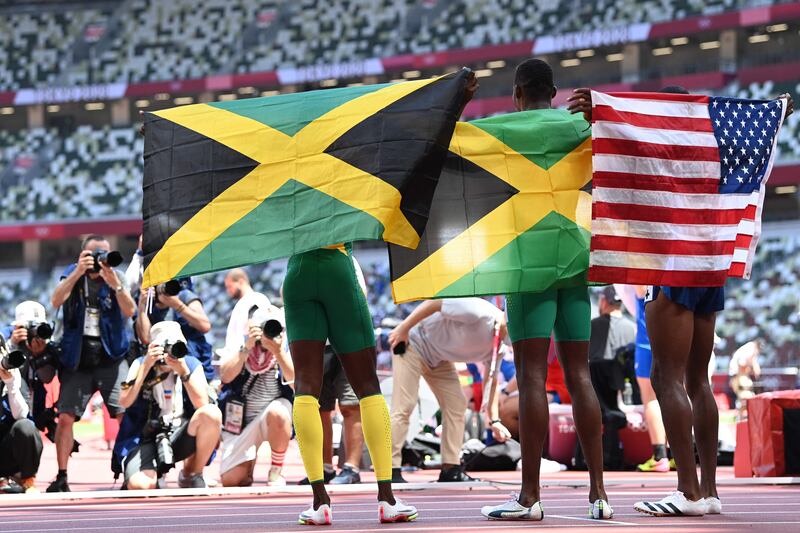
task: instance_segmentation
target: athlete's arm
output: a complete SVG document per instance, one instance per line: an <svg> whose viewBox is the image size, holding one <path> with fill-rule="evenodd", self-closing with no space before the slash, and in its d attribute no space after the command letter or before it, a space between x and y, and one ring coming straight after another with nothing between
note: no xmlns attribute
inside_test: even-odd
<svg viewBox="0 0 800 533"><path fill-rule="evenodd" d="M573 91L573 95L568 98L568 111L574 114L579 113L583 113L586 121L591 123L592 117L592 103L591 90L587 88L578 88Z"/></svg>
<svg viewBox="0 0 800 533"><path fill-rule="evenodd" d="M793 113L794 109L794 105L792 96L788 93L784 93L778 98L783 98L787 99L787 107L784 118L784 124L789 116Z"/></svg>
<svg viewBox="0 0 800 533"><path fill-rule="evenodd" d="M490 366L487 366L484 377L484 383L491 383L488 391L484 389L484 395L488 395L488 400L486 406L486 415L494 440L501 443L511 438L511 433L499 420L499 396L497 375L499 372L499 365L496 365L495 376L490 376Z"/></svg>
<svg viewBox="0 0 800 533"><path fill-rule="evenodd" d="M401 342L408 342L408 336L411 329L425 318L441 311L442 307L442 300L428 300L422 302L414 311L393 330L389 334L389 341L392 349Z"/></svg>

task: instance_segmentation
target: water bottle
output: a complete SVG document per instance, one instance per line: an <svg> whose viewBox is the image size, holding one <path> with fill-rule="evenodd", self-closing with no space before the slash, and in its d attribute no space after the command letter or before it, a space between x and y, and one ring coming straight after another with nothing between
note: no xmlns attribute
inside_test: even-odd
<svg viewBox="0 0 800 533"><path fill-rule="evenodd" d="M623 396L623 403L626 405L632 405L633 401L633 390L632 385L629 378L626 378L624 383Z"/></svg>

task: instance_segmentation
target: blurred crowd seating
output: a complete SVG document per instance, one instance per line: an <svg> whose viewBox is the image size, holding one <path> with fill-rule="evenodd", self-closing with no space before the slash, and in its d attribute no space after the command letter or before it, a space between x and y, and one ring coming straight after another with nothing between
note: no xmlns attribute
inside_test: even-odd
<svg viewBox="0 0 800 533"><path fill-rule="evenodd" d="M100 9L54 3L49 11L40 8L34 12L9 11L0 18L0 42L7 53L0 55L0 91L57 84L61 85L168 80L320 64L342 63L370 58L521 41L542 36L640 22L661 22L752 6L753 2L742 0L521 0L347 0L338 2L259 0L169 0L131 0ZM759 6L776 2L759 0Z"/></svg>
<svg viewBox="0 0 800 533"><path fill-rule="evenodd" d="M783 236L760 240L751 280L729 280L726 290L726 309L719 314L717 332L723 340L717 350L717 355L730 356L738 348L747 342L759 338L762 342L763 366L784 367L797 366L800 359L800 294L797 289L800 278L800 235L796 232Z"/></svg>
<svg viewBox="0 0 800 533"><path fill-rule="evenodd" d="M77 9L73 8L68 10L39 10L31 12L3 12L0 16L0 47L3 51L0 55L0 90L13 90L21 88L44 86L54 84L62 73L65 66L72 62L72 50L79 40L84 42L86 29L96 24L102 24L107 20L109 12L96 9Z"/></svg>
<svg viewBox="0 0 800 533"><path fill-rule="evenodd" d="M286 22L281 25L273 41L258 44L245 50L237 66L237 72L271 70L287 66L295 67L307 65L344 63L354 60L394 55L398 53L396 44L404 41L404 23L408 9L417 2L413 0L350 0L346 2L331 2L325 4L325 9L321 9L318 0L300 0L292 3L287 10Z"/></svg>
<svg viewBox="0 0 800 533"><path fill-rule="evenodd" d="M138 216L141 211L141 188L143 140L133 127L114 128L110 127L96 128L84 124L62 138L52 129L35 129L15 134L0 132L0 158L3 193L0 197L0 222L10 222L127 216ZM50 147L54 152L50 155L43 147Z"/></svg>

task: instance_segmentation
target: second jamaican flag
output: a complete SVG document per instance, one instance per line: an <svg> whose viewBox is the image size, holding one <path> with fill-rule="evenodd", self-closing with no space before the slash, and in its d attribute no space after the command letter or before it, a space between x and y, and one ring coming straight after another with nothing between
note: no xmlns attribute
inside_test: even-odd
<svg viewBox="0 0 800 533"><path fill-rule="evenodd" d="M449 154L435 193L430 218L418 248L410 250L390 245L391 273L394 300L399 303L419 299L538 292L553 288L586 283L589 255L591 211L591 197L586 191L591 179L591 142L589 125L581 117L562 110L548 109L515 113L469 122L458 122L451 141Z"/></svg>
<svg viewBox="0 0 800 533"><path fill-rule="evenodd" d="M343 242L377 238L403 246L416 247L426 223L431 202L463 100L468 70L437 78L403 83L353 87L178 107L146 114L145 128L145 161L143 210L145 267L143 286L148 287L167 280L270 260Z"/></svg>

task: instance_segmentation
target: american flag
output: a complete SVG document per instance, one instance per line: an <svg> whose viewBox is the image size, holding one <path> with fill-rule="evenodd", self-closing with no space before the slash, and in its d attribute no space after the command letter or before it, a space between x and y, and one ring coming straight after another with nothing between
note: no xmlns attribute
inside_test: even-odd
<svg viewBox="0 0 800 533"><path fill-rule="evenodd" d="M777 136L786 108L786 100L750 100L711 96L655 93L603 93L592 91L592 144L593 152L592 229L589 280L597 282L678 286L723 286L728 276L749 278L758 237L765 186L772 167Z"/></svg>

